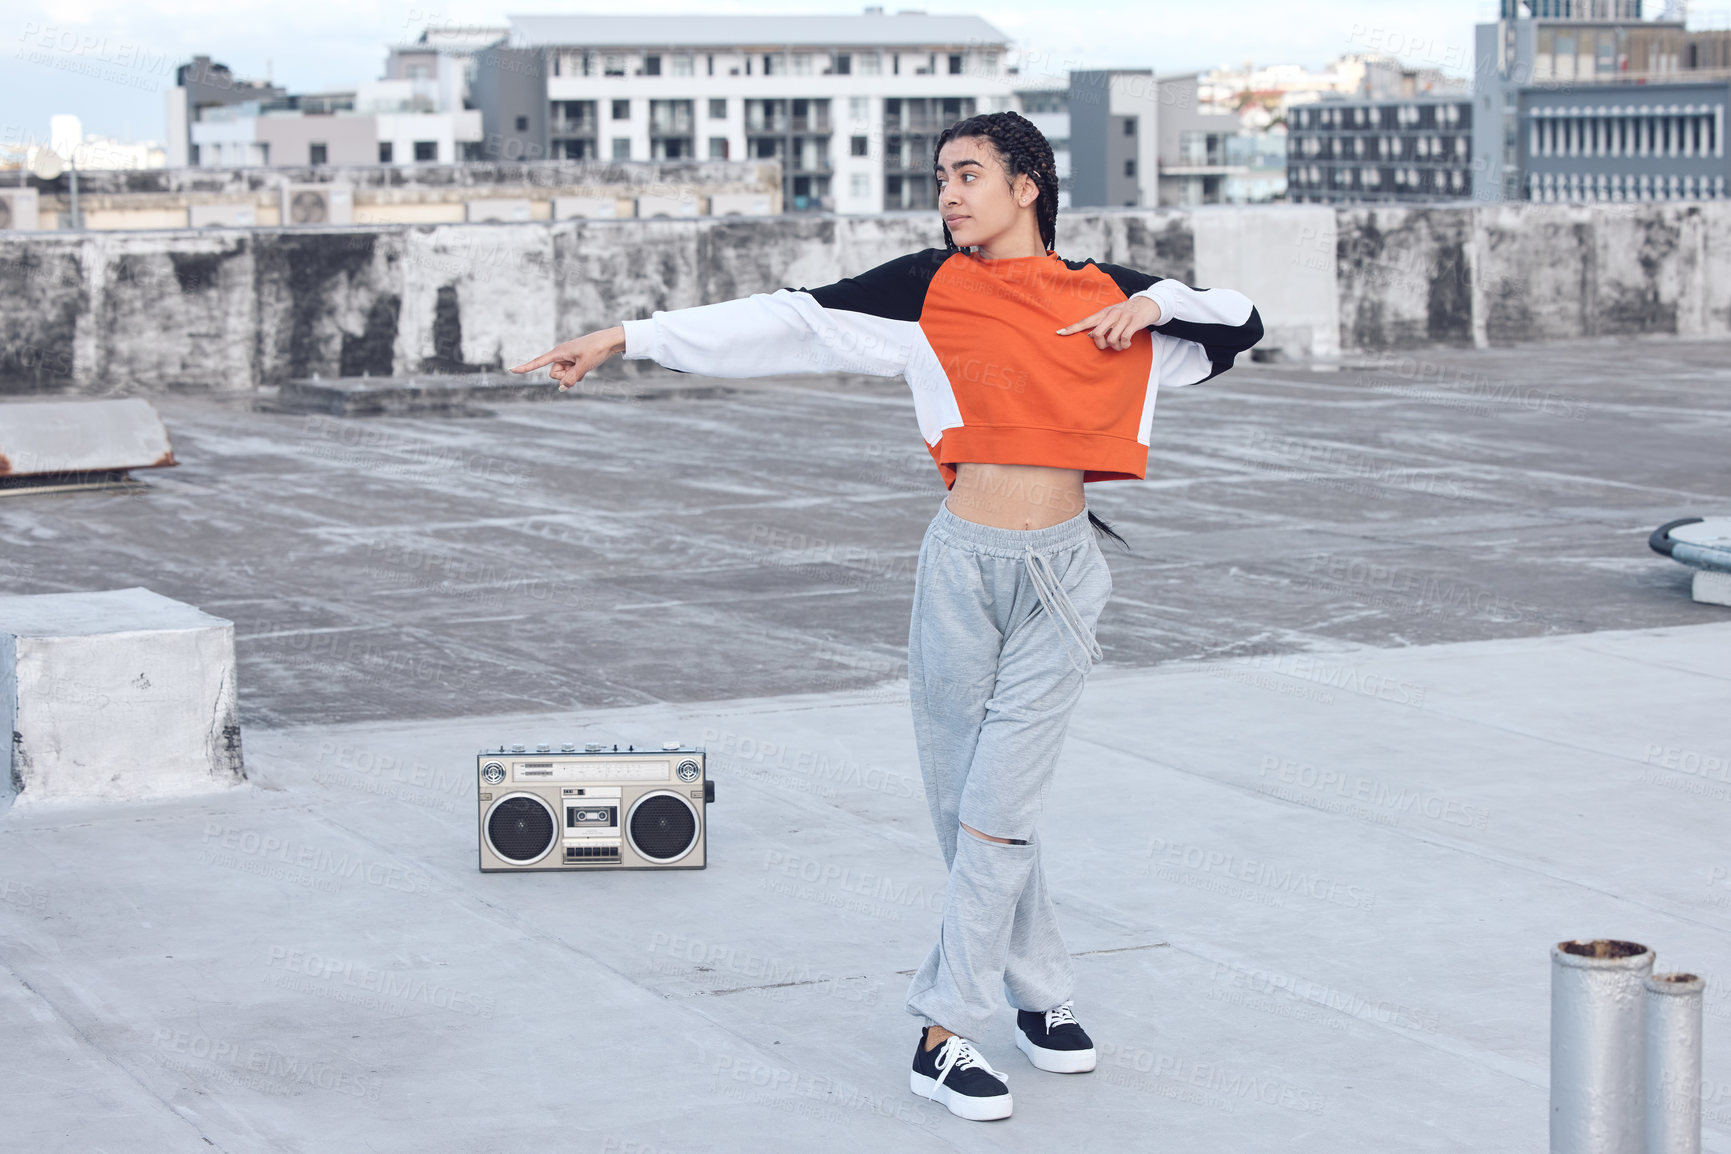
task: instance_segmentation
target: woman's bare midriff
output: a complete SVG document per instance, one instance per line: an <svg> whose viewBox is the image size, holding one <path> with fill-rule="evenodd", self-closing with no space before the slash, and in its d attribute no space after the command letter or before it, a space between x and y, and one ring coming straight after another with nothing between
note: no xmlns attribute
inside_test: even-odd
<svg viewBox="0 0 1731 1154"><path fill-rule="evenodd" d="M969 462L956 464L957 477L946 500L946 508L960 518L993 527L1020 530L1039 529L1062 523L1084 511L1083 470L1052 467Z"/></svg>

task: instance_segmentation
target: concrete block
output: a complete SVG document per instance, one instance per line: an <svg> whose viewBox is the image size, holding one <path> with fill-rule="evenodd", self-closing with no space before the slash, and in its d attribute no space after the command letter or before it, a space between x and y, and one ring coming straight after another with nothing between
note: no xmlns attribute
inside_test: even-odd
<svg viewBox="0 0 1731 1154"><path fill-rule="evenodd" d="M13 403L0 408L0 476L17 477L50 474L114 471L176 465L166 428L150 401L140 398Z"/></svg>
<svg viewBox="0 0 1731 1154"><path fill-rule="evenodd" d="M1285 205L1196 209L1192 221L1194 237L1195 283L1203 287L1226 286L1244 293L1257 305L1266 333L1261 348L1297 359L1338 357L1341 334L1340 287L1337 282L1335 209L1327 206Z"/></svg>
<svg viewBox="0 0 1731 1154"><path fill-rule="evenodd" d="M547 378L533 379L498 371L494 373L414 376L403 378L342 378L286 381L279 390L278 405L292 411L324 413L339 416L430 412L473 411L475 402L553 399L581 394L560 392L557 383Z"/></svg>
<svg viewBox="0 0 1731 1154"><path fill-rule="evenodd" d="M1731 573L1702 570L1698 570L1694 573L1692 585L1692 597L1695 602L1725 606L1731 606Z"/></svg>
<svg viewBox="0 0 1731 1154"><path fill-rule="evenodd" d="M32 803L58 800L111 801L187 795L227 789L245 781L238 718L233 624L188 605L137 587L112 591L0 597L0 731L12 735L5 798Z"/></svg>

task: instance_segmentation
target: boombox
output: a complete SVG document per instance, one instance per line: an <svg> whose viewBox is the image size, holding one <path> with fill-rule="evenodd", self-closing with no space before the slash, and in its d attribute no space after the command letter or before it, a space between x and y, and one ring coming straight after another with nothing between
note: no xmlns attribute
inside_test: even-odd
<svg viewBox="0 0 1731 1154"><path fill-rule="evenodd" d="M521 745L484 750L478 755L479 867L484 872L618 868L705 868L706 805L714 800L713 782L707 779L705 750L669 742L656 751L589 743L580 752L575 744L529 748Z"/></svg>

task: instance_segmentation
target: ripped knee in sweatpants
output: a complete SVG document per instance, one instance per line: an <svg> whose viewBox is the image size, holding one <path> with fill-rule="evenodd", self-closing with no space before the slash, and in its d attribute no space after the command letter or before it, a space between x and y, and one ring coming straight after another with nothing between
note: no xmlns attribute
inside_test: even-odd
<svg viewBox="0 0 1731 1154"><path fill-rule="evenodd" d="M964 823L959 823L961 829L979 840L997 844L1024 845L1030 844L1024 839L1015 839L1001 838L985 834Z"/></svg>

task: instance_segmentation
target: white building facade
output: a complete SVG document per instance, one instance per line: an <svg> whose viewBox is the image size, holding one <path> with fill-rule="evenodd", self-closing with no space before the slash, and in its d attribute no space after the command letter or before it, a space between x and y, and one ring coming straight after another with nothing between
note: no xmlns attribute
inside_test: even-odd
<svg viewBox="0 0 1731 1154"><path fill-rule="evenodd" d="M1015 108L1006 37L979 17L912 13L889 15L872 8L860 16L520 16L511 18L510 47L539 70L541 95L543 109L482 104L488 141L544 123L544 140L528 140L526 151L557 159L644 160L717 159L780 160L786 210L867 213L934 205L931 151L940 129L962 116Z"/></svg>

